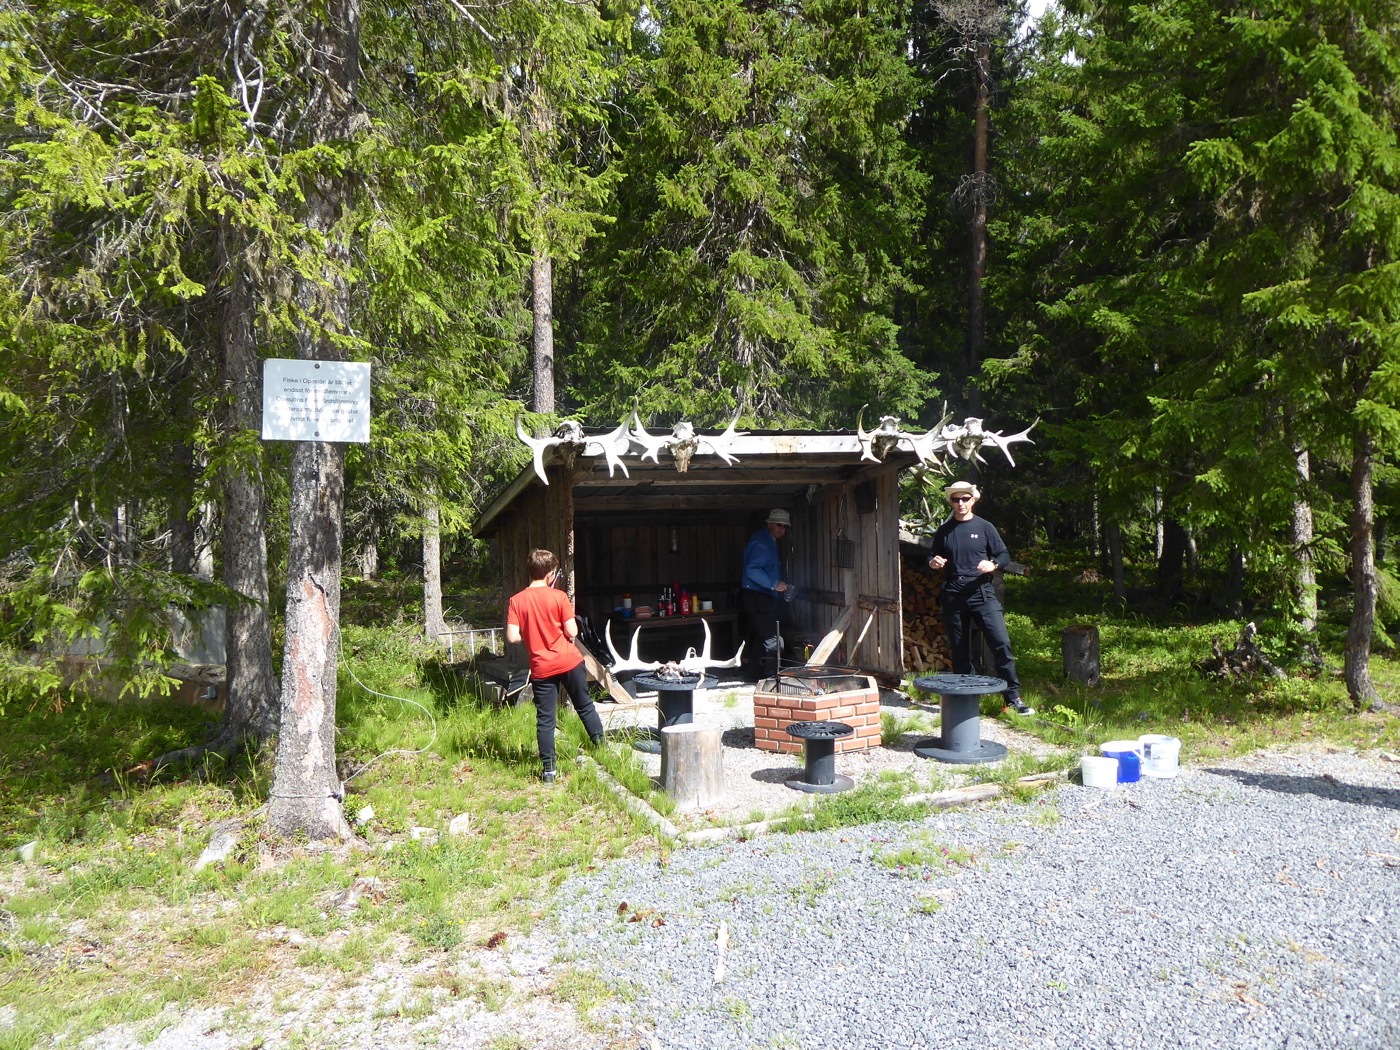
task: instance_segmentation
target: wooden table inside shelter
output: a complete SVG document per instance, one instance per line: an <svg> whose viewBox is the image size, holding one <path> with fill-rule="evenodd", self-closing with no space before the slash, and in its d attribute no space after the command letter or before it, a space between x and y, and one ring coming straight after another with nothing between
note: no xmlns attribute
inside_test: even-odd
<svg viewBox="0 0 1400 1050"><path fill-rule="evenodd" d="M680 660L686 656L686 650L693 647L699 653L703 645L705 622L711 626L712 654L716 659L729 659L738 649L738 614L734 612L707 612L685 616L653 617L645 619L611 617L611 636L618 651L624 655L630 653L633 636L638 638L638 658L644 660ZM725 635L727 644L722 644L716 635Z"/></svg>

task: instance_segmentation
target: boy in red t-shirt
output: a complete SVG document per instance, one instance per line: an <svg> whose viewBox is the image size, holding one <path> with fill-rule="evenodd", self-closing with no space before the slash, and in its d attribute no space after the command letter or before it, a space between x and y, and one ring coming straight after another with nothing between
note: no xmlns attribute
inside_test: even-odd
<svg viewBox="0 0 1400 1050"><path fill-rule="evenodd" d="M578 629L574 611L566 594L553 588L559 574L558 557L548 550L533 549L527 558L532 583L509 600L505 635L509 643L524 643L528 653L534 700L537 710L537 742L546 784L556 781L555 740L557 693L561 687L567 692L593 743L600 744L605 739L601 720L589 695L582 655L574 644Z"/></svg>

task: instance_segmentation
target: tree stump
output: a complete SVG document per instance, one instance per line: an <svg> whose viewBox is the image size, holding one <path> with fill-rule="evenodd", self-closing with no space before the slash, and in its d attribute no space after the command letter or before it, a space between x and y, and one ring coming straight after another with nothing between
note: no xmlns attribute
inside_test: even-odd
<svg viewBox="0 0 1400 1050"><path fill-rule="evenodd" d="M1096 686L1100 683L1101 675L1099 633L1097 626L1089 624L1078 624L1065 628L1062 634L1062 651L1064 672L1067 677L1088 686Z"/></svg>
<svg viewBox="0 0 1400 1050"><path fill-rule="evenodd" d="M674 800L681 811L703 808L721 800L723 796L722 729L692 723L664 726L660 731L661 743L661 786Z"/></svg>

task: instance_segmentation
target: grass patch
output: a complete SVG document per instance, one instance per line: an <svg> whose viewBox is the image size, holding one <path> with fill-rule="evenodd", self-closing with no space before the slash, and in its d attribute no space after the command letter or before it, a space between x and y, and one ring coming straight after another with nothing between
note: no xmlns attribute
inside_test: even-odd
<svg viewBox="0 0 1400 1050"><path fill-rule="evenodd" d="M918 819L926 814L927 806L906 801L906 796L918 788L910 775L885 772L875 779L847 792L820 797L809 821L793 824L796 829L821 830L887 821L904 821Z"/></svg>
<svg viewBox="0 0 1400 1050"><path fill-rule="evenodd" d="M271 842L254 815L266 791L268 755L245 755L164 781L140 784L119 774L159 754L205 740L213 726L207 712L162 701L127 706L91 701L54 711L11 706L0 754L0 848L38 841L35 863L0 867L0 1009L13 1008L13 1021L0 1031L0 1047L77 1040L118 1023L155 1025L166 1006L234 1005L291 968L358 976L383 959L445 956L500 931L523 931L537 921L554 885L583 867L620 855L650 837L573 758L587 735L572 712L563 717L559 745L562 786L549 789L538 782L533 707L492 709L429 672L435 660L411 627L345 627L345 647L355 678L342 670L338 703L339 757L350 775L345 809L352 816L368 804L376 816L359 830L367 849L326 852ZM232 817L248 820L232 861L220 868L192 871L213 822ZM335 902L358 879L379 887L346 911ZM470 834L448 837L445 826L457 814L470 815ZM436 844L408 839L415 825L438 829ZM354 679L380 692L407 697L432 712L371 694ZM472 986L487 1003L504 1001L501 990ZM428 1009L416 999L403 1010Z"/></svg>
<svg viewBox="0 0 1400 1050"><path fill-rule="evenodd" d="M940 842L929 832L921 832L896 849L878 850L871 854L871 863L904 878L928 880L938 875L944 875L957 868L969 867L977 861L977 854L962 847L948 845Z"/></svg>

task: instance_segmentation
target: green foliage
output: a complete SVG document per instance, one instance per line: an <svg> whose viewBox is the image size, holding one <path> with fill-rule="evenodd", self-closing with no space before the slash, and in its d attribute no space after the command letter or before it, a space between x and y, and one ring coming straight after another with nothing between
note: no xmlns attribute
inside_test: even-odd
<svg viewBox="0 0 1400 1050"><path fill-rule="evenodd" d="M596 417L619 418L638 398L644 410L716 423L734 413L771 424L849 422L865 400L908 413L916 410L930 391L900 352L892 312L895 295L910 282L902 264L923 206L924 183L900 137L900 122L917 95L917 85L898 52L899 8L826 2L797 9L752 9L737 3L703 5L684 0L653 9L658 29L626 104L635 115L618 129L627 177L619 191L619 220L584 262L605 275L585 304L580 353L568 370L571 385Z"/></svg>
<svg viewBox="0 0 1400 1050"><path fill-rule="evenodd" d="M1400 631L1400 578L1383 568L1377 567L1378 594L1376 612L1376 622L1379 630Z"/></svg>

